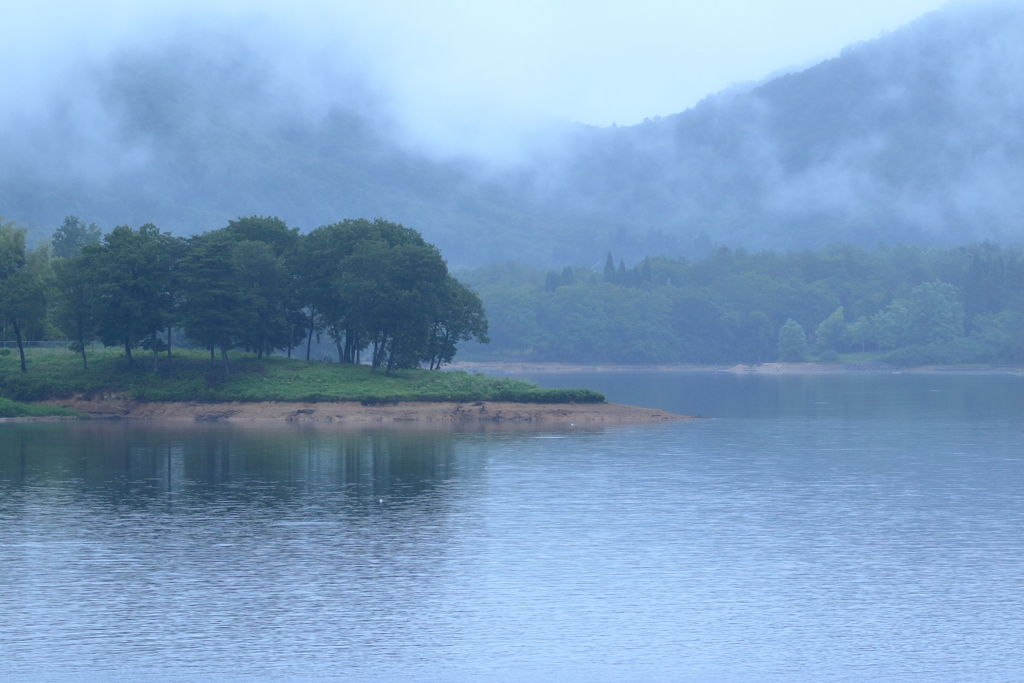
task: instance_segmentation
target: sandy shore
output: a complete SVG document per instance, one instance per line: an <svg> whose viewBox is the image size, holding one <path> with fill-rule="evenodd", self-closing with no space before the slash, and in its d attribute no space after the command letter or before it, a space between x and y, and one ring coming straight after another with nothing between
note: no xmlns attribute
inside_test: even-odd
<svg viewBox="0 0 1024 683"><path fill-rule="evenodd" d="M613 404L532 404L497 402L456 403L452 402L406 402L384 405L365 405L355 402L310 403L258 402L201 403L175 402L136 402L116 395L86 400L81 398L45 401L40 403L66 407L93 418L122 418L131 419L247 422L274 421L363 425L380 424L411 424L524 423L589 425L610 424L642 424L694 419L660 410Z"/></svg>
<svg viewBox="0 0 1024 683"><path fill-rule="evenodd" d="M983 367L979 366L924 366L909 368L895 366L879 362L863 362L828 364L808 363L766 363L757 365L707 366L681 365L593 365L545 362L488 361L478 362L463 361L454 363L444 368L491 374L522 374L588 372L629 372L646 371L669 372L706 372L713 371L740 374L814 374L868 372L894 373L969 372L1024 374L1024 368L1013 366Z"/></svg>
<svg viewBox="0 0 1024 683"><path fill-rule="evenodd" d="M754 373L773 374L813 374L843 372L890 372L898 368L882 363L854 363L827 365L812 363L768 363L757 365L746 365L745 364L713 366L677 365L593 365L546 362L522 362L500 361L470 362L454 362L445 368L490 374L517 374L587 372L603 373L648 371L667 372L704 372L713 371L740 374Z"/></svg>

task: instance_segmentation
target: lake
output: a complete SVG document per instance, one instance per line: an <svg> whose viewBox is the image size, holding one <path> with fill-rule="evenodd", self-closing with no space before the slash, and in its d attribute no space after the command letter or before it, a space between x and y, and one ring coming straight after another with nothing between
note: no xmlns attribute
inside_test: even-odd
<svg viewBox="0 0 1024 683"><path fill-rule="evenodd" d="M0 679L7 681L600 681L1021 681L1024 653L1024 376L995 374L871 374L768 376L705 372L540 374L531 378L547 386L592 386L616 401L711 417L702 421L638 427L355 431L287 425L260 427L224 424L97 422L0 425Z"/></svg>

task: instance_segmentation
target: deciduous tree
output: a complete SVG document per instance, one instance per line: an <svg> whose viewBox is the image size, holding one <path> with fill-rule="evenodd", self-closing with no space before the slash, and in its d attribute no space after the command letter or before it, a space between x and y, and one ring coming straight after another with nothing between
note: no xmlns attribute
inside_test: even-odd
<svg viewBox="0 0 1024 683"><path fill-rule="evenodd" d="M431 324L428 341L429 369L438 369L444 364L451 362L456 352L456 344L460 341L474 340L483 344L489 343L487 318L481 301L478 295L455 278L449 275L441 295L438 309Z"/></svg>
<svg viewBox="0 0 1024 683"><path fill-rule="evenodd" d="M780 359L784 362L806 362L808 357L808 349L805 332L802 327L792 319L788 319L779 332L778 349Z"/></svg>
<svg viewBox="0 0 1024 683"><path fill-rule="evenodd" d="M181 267L183 294L181 309L181 320L188 336L212 349L219 346L225 378L230 374L229 350L244 340L249 330L255 326L255 315L249 307L244 278L240 276L238 260L233 250L234 244L229 235L215 231L191 239Z"/></svg>
<svg viewBox="0 0 1024 683"><path fill-rule="evenodd" d="M81 255L55 259L54 264L56 296L54 314L58 329L73 340L72 350L81 354L84 369L88 369L86 346L93 340L95 333L95 315L96 299L98 290L93 262L94 249L86 249Z"/></svg>
<svg viewBox="0 0 1024 683"><path fill-rule="evenodd" d="M54 258L70 258L79 255L85 246L99 244L102 237L102 233L99 227L94 223L87 224L74 216L67 216L60 227L55 230L51 239L52 245L52 254Z"/></svg>
<svg viewBox="0 0 1024 683"><path fill-rule="evenodd" d="M25 252L25 229L15 227L13 222L4 222L0 218L0 316L11 324L16 337L20 360L20 368L24 373L27 369L24 351L23 331L32 324L42 321L46 311L46 284L38 267L33 268ZM44 246L38 260L42 260L46 255Z"/></svg>
<svg viewBox="0 0 1024 683"><path fill-rule="evenodd" d="M837 352L847 336L847 325L844 318L844 307L840 306L824 320L819 324L815 332L816 344L819 349Z"/></svg>
<svg viewBox="0 0 1024 683"><path fill-rule="evenodd" d="M106 346L123 344L128 362L133 362L131 348L144 340L153 352L155 370L159 345L158 336L168 325L172 318L174 304L172 276L177 259L178 241L168 233L162 233L153 224L145 224L136 231L127 226L118 226L105 236L102 245L92 255L99 284L97 315L99 337Z"/></svg>

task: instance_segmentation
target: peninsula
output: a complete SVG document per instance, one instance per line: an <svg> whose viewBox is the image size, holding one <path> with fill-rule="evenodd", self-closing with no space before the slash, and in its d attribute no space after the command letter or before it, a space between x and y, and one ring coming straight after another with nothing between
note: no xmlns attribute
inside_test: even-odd
<svg viewBox="0 0 1024 683"><path fill-rule="evenodd" d="M178 351L170 361L164 359L155 373L147 362L129 364L121 353L95 353L86 371L69 352L51 351L31 355L29 371L22 373L11 355L0 359L0 392L8 398L29 404L36 410L16 417L76 414L87 418L182 419L201 421L280 421L345 424L427 424L486 423L607 424L648 423L687 419L664 411L607 403L603 394L586 388L546 389L526 381L464 372L415 369L375 372L367 366L294 360L275 356L259 359L249 353L235 357L231 376L224 379L219 367L200 351Z"/></svg>

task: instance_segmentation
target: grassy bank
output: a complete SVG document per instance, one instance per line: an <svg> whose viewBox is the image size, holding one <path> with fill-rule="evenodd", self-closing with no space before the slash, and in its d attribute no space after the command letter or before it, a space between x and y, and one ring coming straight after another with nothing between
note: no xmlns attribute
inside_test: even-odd
<svg viewBox="0 0 1024 683"><path fill-rule="evenodd" d="M53 406L30 405L0 397L0 418L39 417L66 416L77 416L76 412L61 407Z"/></svg>
<svg viewBox="0 0 1024 683"><path fill-rule="evenodd" d="M406 401L505 401L527 403L599 403L604 401L604 395L588 389L544 389L523 380L501 379L455 371L401 370L386 376L383 372L371 373L369 367L305 361L274 357L259 360L248 354L233 354L232 375L224 380L220 364L211 364L207 353L179 351L170 363L161 358L159 372L152 371L152 358L140 353L133 365L128 365L122 353L102 352L91 356L88 372L82 369L80 357L68 352L38 350L29 357L28 372L20 373L16 355L0 357L0 395L20 401L33 401L82 395L122 393L130 398L143 401L283 401L294 402L357 401L371 403Z"/></svg>

